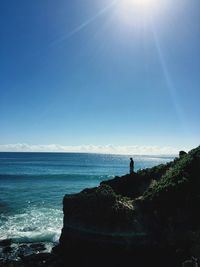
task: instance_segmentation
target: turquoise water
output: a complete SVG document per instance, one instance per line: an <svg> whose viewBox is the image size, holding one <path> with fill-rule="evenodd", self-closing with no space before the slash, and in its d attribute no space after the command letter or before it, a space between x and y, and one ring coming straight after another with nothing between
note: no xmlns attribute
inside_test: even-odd
<svg viewBox="0 0 200 267"><path fill-rule="evenodd" d="M0 153L0 239L11 238L16 242L28 242L39 241L50 242L58 240L61 231L63 218L62 209L62 199L65 194L78 192L84 188L97 186L103 180L111 179L116 175L123 175L129 172L129 156L74 153ZM172 157L167 157L133 156L135 163L135 170L149 167L172 160Z"/></svg>

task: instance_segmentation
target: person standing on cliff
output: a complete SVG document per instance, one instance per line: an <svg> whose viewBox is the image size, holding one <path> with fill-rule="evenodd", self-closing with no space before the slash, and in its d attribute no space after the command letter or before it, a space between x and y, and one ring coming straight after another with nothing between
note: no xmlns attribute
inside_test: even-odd
<svg viewBox="0 0 200 267"><path fill-rule="evenodd" d="M132 158L130 158L130 174L131 176L134 172L134 162Z"/></svg>

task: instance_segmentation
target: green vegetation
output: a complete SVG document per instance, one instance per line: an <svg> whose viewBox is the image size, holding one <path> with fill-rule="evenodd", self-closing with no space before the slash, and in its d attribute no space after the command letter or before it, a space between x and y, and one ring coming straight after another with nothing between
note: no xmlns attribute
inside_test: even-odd
<svg viewBox="0 0 200 267"><path fill-rule="evenodd" d="M187 154L183 152L178 159L176 159L170 164L164 166L160 166L152 168L149 172L157 174L159 172L160 179L145 191L143 195L143 206L151 210L154 209L161 219L165 220L171 216L178 221L178 214L182 214L181 217L185 216L190 218L192 224L194 225L198 218L197 213L200 202L200 146L195 149L191 151Z"/></svg>
<svg viewBox="0 0 200 267"><path fill-rule="evenodd" d="M144 194L144 198L150 200L152 200L165 192L169 192L176 188L177 189L183 186L183 184L193 183L193 187L198 181L198 179L200 168L200 147L196 148L198 149L193 150L187 154L184 155L177 159L171 164L161 167L160 165L157 167L152 168L154 172L155 173L159 173L161 176L160 180L154 185L150 191L148 189ZM161 172L166 169L166 172L163 173Z"/></svg>
<svg viewBox="0 0 200 267"><path fill-rule="evenodd" d="M161 164L157 166L151 168L147 168L142 170L138 170L137 174L138 173L141 177L148 177L150 179L159 180L162 176L174 163L175 162L171 162L166 164Z"/></svg>

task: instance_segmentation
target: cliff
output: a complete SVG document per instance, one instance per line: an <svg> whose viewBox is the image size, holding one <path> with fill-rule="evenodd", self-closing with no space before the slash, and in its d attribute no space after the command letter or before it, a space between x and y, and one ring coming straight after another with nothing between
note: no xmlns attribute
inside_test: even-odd
<svg viewBox="0 0 200 267"><path fill-rule="evenodd" d="M200 257L200 223L198 213L198 209L200 202L200 195L199 191L200 181L199 177L200 171L200 146L188 153L180 153L180 157L169 163L160 165L149 169L140 170L132 175L127 175L120 177L116 177L109 181L102 182L99 187L91 189L86 189L79 193L65 196L63 201L64 221L59 247L56 250L61 256L71 258L76 257L77 264L83 263L83 266L90 266L95 262L95 266L100 266L106 261L112 266L119 264L131 262L143 266L147 266L150 262L157 266L180 266L181 262L192 256L197 258Z"/></svg>
<svg viewBox="0 0 200 267"><path fill-rule="evenodd" d="M69 260L78 266L92 266L95 261L95 266L100 266L105 265L105 261L111 265L122 260L121 254L124 249L129 253L129 248L132 246L138 247L143 246L144 242L147 243L145 230L140 222L134 219L136 211L133 200L116 194L110 186L103 184L96 188L83 190L81 193L72 195L66 195L63 202L64 214L64 223L62 233L60 239L59 251L64 258L64 261Z"/></svg>

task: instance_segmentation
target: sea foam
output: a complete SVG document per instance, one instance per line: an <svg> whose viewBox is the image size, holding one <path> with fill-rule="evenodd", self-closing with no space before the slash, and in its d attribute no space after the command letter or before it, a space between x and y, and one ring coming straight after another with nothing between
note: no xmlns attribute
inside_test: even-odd
<svg viewBox="0 0 200 267"><path fill-rule="evenodd" d="M13 242L19 243L40 242L58 242L62 226L62 211L57 209L43 208L39 209L35 208L30 210L26 210L23 212L18 214L5 216L5 215L0 216L0 239L4 239L11 238Z"/></svg>

